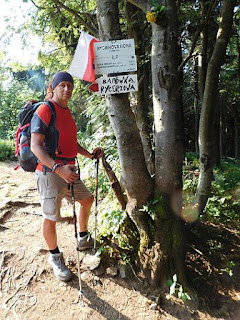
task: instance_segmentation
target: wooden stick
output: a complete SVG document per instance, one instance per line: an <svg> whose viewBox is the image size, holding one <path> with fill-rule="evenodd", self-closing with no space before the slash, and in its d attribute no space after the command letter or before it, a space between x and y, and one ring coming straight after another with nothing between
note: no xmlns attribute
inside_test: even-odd
<svg viewBox="0 0 240 320"><path fill-rule="evenodd" d="M113 190L121 206L122 210L125 210L126 208L127 201L125 196L123 193L122 189L118 180L114 172L108 162L106 160L104 155L102 158L102 160L103 166L110 182Z"/></svg>

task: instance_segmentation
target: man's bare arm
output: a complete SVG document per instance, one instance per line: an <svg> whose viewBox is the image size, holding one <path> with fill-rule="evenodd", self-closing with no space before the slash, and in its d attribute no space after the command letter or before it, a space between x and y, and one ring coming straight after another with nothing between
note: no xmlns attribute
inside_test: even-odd
<svg viewBox="0 0 240 320"><path fill-rule="evenodd" d="M40 133L31 133L31 149L32 151L41 162L50 169L52 168L55 163L55 160L50 157L46 152L43 147L43 144L45 140L45 135L44 135ZM71 183L78 179L79 175L75 172L75 168L76 169L74 165L64 165L56 168L55 173L56 173L67 182Z"/></svg>

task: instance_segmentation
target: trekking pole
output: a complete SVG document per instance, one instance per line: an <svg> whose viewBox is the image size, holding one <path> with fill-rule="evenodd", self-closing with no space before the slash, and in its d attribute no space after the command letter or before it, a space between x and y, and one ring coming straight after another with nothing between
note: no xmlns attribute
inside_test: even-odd
<svg viewBox="0 0 240 320"><path fill-rule="evenodd" d="M77 220L75 206L74 186L73 183L70 185L71 189L71 194L73 210L73 217L74 221L75 235L77 246L76 251L77 249L77 256L78 272L79 286L78 297L82 300L83 295L81 279L80 265L79 254L78 246L77 229Z"/></svg>
<svg viewBox="0 0 240 320"><path fill-rule="evenodd" d="M97 221L98 207L97 209L98 201L98 181L99 165L99 159L96 159L96 179L95 196L95 222L94 243L94 253L96 253L96 241L97 225Z"/></svg>

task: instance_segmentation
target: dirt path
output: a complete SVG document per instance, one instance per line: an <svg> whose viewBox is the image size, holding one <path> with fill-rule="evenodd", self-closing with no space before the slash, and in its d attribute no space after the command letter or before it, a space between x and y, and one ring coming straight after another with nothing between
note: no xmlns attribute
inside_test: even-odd
<svg viewBox="0 0 240 320"><path fill-rule="evenodd" d="M104 269L101 275L93 273L81 264L81 270L83 293L83 305L76 302L79 287L77 273L74 227L70 222L59 223L57 228L59 236L59 246L63 252L69 267L74 274L73 279L67 283L59 282L53 275L47 260L48 252L41 234L41 210L35 185L34 174L24 173L21 169L14 171L15 163L6 163L0 163L0 294L0 319L19 319L42 320L47 319L82 320L86 319L97 320L107 319L112 320L122 319L127 320L188 319L228 319L228 317L214 317L205 312L199 312L192 304L184 305L182 301L174 298L166 299L157 307L156 302L157 294L151 291L144 283L140 283L136 276L128 270L125 278L114 260Z"/></svg>

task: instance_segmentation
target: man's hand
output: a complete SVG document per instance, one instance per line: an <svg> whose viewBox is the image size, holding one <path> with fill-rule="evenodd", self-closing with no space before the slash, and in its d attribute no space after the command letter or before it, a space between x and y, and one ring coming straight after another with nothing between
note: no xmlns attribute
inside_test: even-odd
<svg viewBox="0 0 240 320"><path fill-rule="evenodd" d="M99 159L103 157L104 153L104 151L99 147L98 147L94 149L92 153L94 155L92 159Z"/></svg>
<svg viewBox="0 0 240 320"><path fill-rule="evenodd" d="M76 169L75 165L64 165L62 166L58 166L55 171L55 173L56 173L68 183L72 183L76 180L79 179L79 174L76 173L77 167Z"/></svg>

